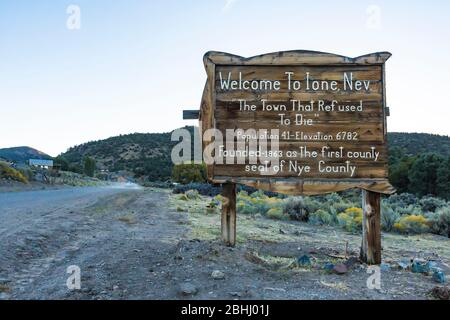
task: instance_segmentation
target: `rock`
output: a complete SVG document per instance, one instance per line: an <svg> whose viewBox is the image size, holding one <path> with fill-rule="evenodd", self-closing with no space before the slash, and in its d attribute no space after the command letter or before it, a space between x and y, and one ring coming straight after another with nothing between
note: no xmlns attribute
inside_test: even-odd
<svg viewBox="0 0 450 320"><path fill-rule="evenodd" d="M198 288L191 283L189 282L184 282L186 283L182 283L180 286L179 292L184 296L194 295L197 294L198 290Z"/></svg>
<svg viewBox="0 0 450 320"><path fill-rule="evenodd" d="M214 270L211 275L211 277L215 280L221 280L225 278L225 274L222 272L218 270Z"/></svg>
<svg viewBox="0 0 450 320"><path fill-rule="evenodd" d="M242 294L239 292L229 292L229 295L235 297L240 297L238 298L242 297Z"/></svg>
<svg viewBox="0 0 450 320"><path fill-rule="evenodd" d="M433 278L436 282L441 283L441 284L446 282L446 278L444 273L441 271L434 271L433 276Z"/></svg>
<svg viewBox="0 0 450 320"><path fill-rule="evenodd" d="M359 259L356 257L351 257L349 258L344 262L345 266L349 269L353 267L355 264L359 263Z"/></svg>
<svg viewBox="0 0 450 320"><path fill-rule="evenodd" d="M436 299L445 300L450 300L450 289L447 287L434 287L430 292L432 296L436 298Z"/></svg>
<svg viewBox="0 0 450 320"><path fill-rule="evenodd" d="M342 263L340 264L338 264L333 267L333 271L337 274L344 274L348 272L348 269L346 265Z"/></svg>
<svg viewBox="0 0 450 320"><path fill-rule="evenodd" d="M115 291L119 290L119 286L118 285L114 285L113 287L113 291Z"/></svg>
<svg viewBox="0 0 450 320"><path fill-rule="evenodd" d="M264 287L266 288L263 288L263 290L271 291L275 292L276 291L282 292L286 292L286 290L282 288Z"/></svg>
<svg viewBox="0 0 450 320"><path fill-rule="evenodd" d="M311 260L309 256L305 255L302 256L297 259L297 264L300 266L310 266L311 264Z"/></svg>

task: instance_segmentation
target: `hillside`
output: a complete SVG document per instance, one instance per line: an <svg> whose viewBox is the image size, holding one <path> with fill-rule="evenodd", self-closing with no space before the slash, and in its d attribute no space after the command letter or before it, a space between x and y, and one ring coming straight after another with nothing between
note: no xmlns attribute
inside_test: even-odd
<svg viewBox="0 0 450 320"><path fill-rule="evenodd" d="M414 156L423 153L432 152L446 156L450 156L450 140L449 136L444 136L431 134L421 133L388 133L388 140L390 148L397 147L403 149L406 155Z"/></svg>
<svg viewBox="0 0 450 320"><path fill-rule="evenodd" d="M52 158L51 156L33 148L25 146L17 147L0 149L0 158L2 159L19 163L24 163L31 159L43 159L47 160Z"/></svg>
<svg viewBox="0 0 450 320"><path fill-rule="evenodd" d="M170 157L172 148L176 143L171 141L171 133L134 133L86 143L71 148L66 152L61 155L73 165L81 165L83 157L88 156L95 158L99 169L107 169L110 171L126 170L135 173L137 177L145 176L152 180L165 180L171 176L172 165ZM398 147L406 151L405 153L414 155L419 153L428 152L435 152L446 156L450 156L450 138L446 136L412 133L389 133L388 136L390 147ZM193 126L188 129L193 130Z"/></svg>
<svg viewBox="0 0 450 320"><path fill-rule="evenodd" d="M176 142L171 142L171 133L134 133L86 143L71 148L60 156L67 160L71 166L80 166L84 157L87 156L94 158L98 169L105 169L111 172L115 172L123 170L133 172L138 177L144 176L151 180L165 180L171 176L172 165L171 158L171 151Z"/></svg>

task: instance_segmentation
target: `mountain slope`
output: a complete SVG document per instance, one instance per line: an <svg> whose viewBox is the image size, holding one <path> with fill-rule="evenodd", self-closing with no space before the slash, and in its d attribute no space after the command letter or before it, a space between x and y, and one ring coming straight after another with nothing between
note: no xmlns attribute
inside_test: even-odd
<svg viewBox="0 0 450 320"><path fill-rule="evenodd" d="M71 148L61 155L71 164L80 166L84 157L89 156L95 158L99 169L107 169L110 171L126 170L132 172L138 177L144 176L152 180L165 180L170 178L172 169L171 154L172 147L178 142L171 142L171 133L135 133L113 137L103 140L90 142ZM388 133L389 147L398 147L405 150L405 153L413 155L425 152L434 152L448 156L450 155L450 138L447 136L441 136L428 134L408 133ZM187 127L192 133L193 127Z"/></svg>
<svg viewBox="0 0 450 320"><path fill-rule="evenodd" d="M52 157L40 151L30 147L23 146L21 147L17 147L0 149L0 158L10 161L13 161L19 163L24 163L31 159L43 159L47 160L52 159Z"/></svg>
<svg viewBox="0 0 450 320"><path fill-rule="evenodd" d="M65 158L71 165L80 166L84 157L87 156L94 158L98 169L106 169L110 171L119 171L123 170L132 172L138 177L144 176L151 180L167 180L171 175L172 167L171 154L172 148L177 142L171 142L171 133L134 133L110 138L103 140L90 142L70 148L67 152L63 153L61 157ZM193 127L187 128L192 131Z"/></svg>
<svg viewBox="0 0 450 320"><path fill-rule="evenodd" d="M438 135L422 133L388 133L388 138L389 148L398 147L404 150L407 155L415 155L428 152L432 152L446 156L450 156L450 137Z"/></svg>

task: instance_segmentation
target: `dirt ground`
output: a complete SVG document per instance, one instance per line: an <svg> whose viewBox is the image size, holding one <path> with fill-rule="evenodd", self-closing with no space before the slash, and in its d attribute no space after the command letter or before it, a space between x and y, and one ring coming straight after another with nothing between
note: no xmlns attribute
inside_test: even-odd
<svg viewBox="0 0 450 320"><path fill-rule="evenodd" d="M218 212L206 212L205 207L209 199L184 201L164 190L148 189L112 190L74 196L66 196L59 202L55 200L29 207L26 203L2 201L0 193L0 218L11 214L10 227L3 222L0 228L0 299L430 299L429 291L436 285L432 277L397 268L397 262L403 259L422 258L436 261L448 276L450 257L450 239L431 235L407 237L393 234L383 234L383 259L391 267L381 273L381 290L367 289L367 266L355 262L347 273L340 275L325 271L322 267L326 262L338 263L358 254L361 237L333 228L312 226L305 223L269 220L258 216L238 216L238 245L234 248L224 247L218 239L219 235L220 216ZM72 265L79 266L81 271L81 290L69 290L66 285L67 268ZM293 263L301 255L308 255L312 262L310 266L300 267ZM57 190L41 192L62 192Z"/></svg>

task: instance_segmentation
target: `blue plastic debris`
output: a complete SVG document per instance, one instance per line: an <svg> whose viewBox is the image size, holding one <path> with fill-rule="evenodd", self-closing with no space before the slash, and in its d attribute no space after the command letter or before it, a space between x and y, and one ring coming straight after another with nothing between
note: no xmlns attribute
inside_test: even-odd
<svg viewBox="0 0 450 320"><path fill-rule="evenodd" d="M300 257L297 260L298 265L303 266L307 266L311 265L311 260L308 255L304 255Z"/></svg>
<svg viewBox="0 0 450 320"><path fill-rule="evenodd" d="M328 262L324 264L323 268L324 270L332 272L331 271L333 270L334 266L334 264L329 262Z"/></svg>
<svg viewBox="0 0 450 320"><path fill-rule="evenodd" d="M416 260L412 263L411 271L415 273L419 273L430 274L436 271L441 271L441 270L437 265L435 262L431 261L426 261L428 262Z"/></svg>
<svg viewBox="0 0 450 320"><path fill-rule="evenodd" d="M430 269L428 263L418 262L420 261L415 261L412 263L411 270L414 273L428 273Z"/></svg>
<svg viewBox="0 0 450 320"><path fill-rule="evenodd" d="M384 272L390 271L390 265L386 263L381 263L380 268L381 271Z"/></svg>
<svg viewBox="0 0 450 320"><path fill-rule="evenodd" d="M439 268L435 262L431 261L429 261L428 263L427 261L427 266L428 272L430 272L441 271L441 269Z"/></svg>
<svg viewBox="0 0 450 320"><path fill-rule="evenodd" d="M397 263L400 268L400 269L404 270L408 269L408 268L410 265L408 261L403 261L405 260L401 261L400 261Z"/></svg>
<svg viewBox="0 0 450 320"><path fill-rule="evenodd" d="M433 278L436 282L441 283L441 284L446 282L446 278L444 273L441 271L434 271L433 276Z"/></svg>

